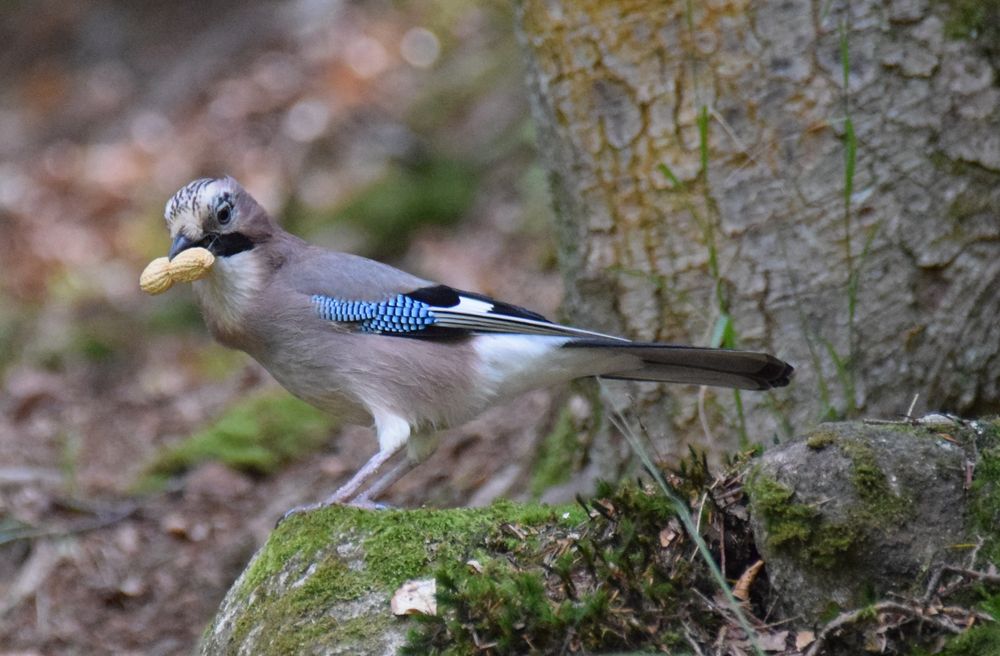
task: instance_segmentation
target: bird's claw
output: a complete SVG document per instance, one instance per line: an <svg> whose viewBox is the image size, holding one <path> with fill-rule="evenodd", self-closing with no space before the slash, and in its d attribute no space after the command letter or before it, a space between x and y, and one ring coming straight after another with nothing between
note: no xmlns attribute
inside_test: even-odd
<svg viewBox="0 0 1000 656"><path fill-rule="evenodd" d="M324 502L318 502L316 503L306 504L293 507L282 514L282 516L276 521L275 528L279 527L284 522L290 518L297 515L321 509L331 504Z"/></svg>
<svg viewBox="0 0 1000 656"><path fill-rule="evenodd" d="M335 495L323 501L293 507L284 513L276 522L275 529L291 517L333 506L341 506L366 510L385 510L392 509L392 505L374 501L365 497L362 497L347 501L340 500Z"/></svg>

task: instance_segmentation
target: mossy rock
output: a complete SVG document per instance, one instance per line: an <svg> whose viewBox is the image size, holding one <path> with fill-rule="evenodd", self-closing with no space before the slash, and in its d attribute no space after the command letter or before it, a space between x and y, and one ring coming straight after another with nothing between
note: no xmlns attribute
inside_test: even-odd
<svg viewBox="0 0 1000 656"><path fill-rule="evenodd" d="M528 527L582 521L580 508L557 508L499 502L487 508L436 510L366 510L344 507L331 507L290 517L277 528L231 588L200 645L200 654L392 654L401 649L412 621L394 616L389 609L393 591L409 580L432 577L439 564L464 559L489 531L504 523Z"/></svg>
<svg viewBox="0 0 1000 656"><path fill-rule="evenodd" d="M854 423L824 423L810 434L766 452L754 465L747 482L755 539L766 562L771 582L785 605L784 612L818 622L833 609L858 607L891 593L915 594L933 565L960 560L970 532L965 473L966 451L957 435L963 428L956 423L939 431L930 426Z"/></svg>
<svg viewBox="0 0 1000 656"><path fill-rule="evenodd" d="M725 611L706 613L702 603L718 590L673 519L676 505L654 488L603 485L595 501L562 507L501 503L482 509L368 511L338 506L294 516L277 528L231 589L201 644L201 654L460 654L476 652L481 644L494 645L493 653L552 653L570 637L578 653L606 653L614 649L685 650L693 630L709 645L730 617ZM723 537L717 519L702 525L711 549L726 541L726 575L733 579L762 554L768 575L750 595L759 617L777 604L796 630L825 623L834 613L894 597L920 599L936 564L959 563L987 571L1000 562L1000 428L997 421L949 422L938 424L827 424L752 461L745 480L742 469L726 474L729 482L744 480L751 516L742 502L717 508L727 528ZM417 620L392 616L388 599L403 582L433 577L437 580L438 615ZM948 644L944 653L965 656L986 645L1000 644L1000 630L985 622ZM700 499L717 485L700 465L679 475L681 499ZM1000 595L976 588L955 602L977 605L995 617ZM837 638L838 654L861 654L864 622ZM941 646L920 628L913 649Z"/></svg>

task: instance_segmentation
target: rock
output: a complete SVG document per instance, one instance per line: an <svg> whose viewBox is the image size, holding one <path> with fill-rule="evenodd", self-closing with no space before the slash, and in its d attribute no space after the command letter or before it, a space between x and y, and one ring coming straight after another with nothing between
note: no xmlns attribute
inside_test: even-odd
<svg viewBox="0 0 1000 656"><path fill-rule="evenodd" d="M372 511L337 506L292 516L276 529L230 590L201 645L200 654L396 654L408 639L411 654L452 646L457 652L508 637L526 653L536 645L562 645L571 632L576 645L672 649L680 631L692 630L706 648L717 639L716 622L733 620L725 608L714 604L716 619L703 618L705 590L714 585L705 567L691 557L691 543L673 513L675 505L655 489L627 485L602 491L598 498L576 506L552 507L506 503L475 509ZM795 441L776 447L721 480L695 474L677 479L690 498L705 499L704 490L714 489L721 516L700 525L710 546L726 540L727 574L742 573L736 592L760 618L776 606L791 622L757 632L762 644L774 647L825 641L829 654L861 654L871 631L886 625L874 615L849 622L837 636L814 630L839 612L870 608L874 600L908 600L931 615L954 603L954 626L968 626L973 615L936 587L928 605L921 601L934 567L945 562L974 568L1000 560L1000 422L956 422L947 417L931 417L911 423L827 423ZM943 638L941 627L915 624L891 639L896 646ZM411 612L431 613L430 583L436 580L438 618L413 619ZM398 597L394 616L390 599L419 589L420 605ZM733 647L750 651L740 631L730 637ZM753 567L759 553L766 566L761 573ZM697 615L706 625L686 622Z"/></svg>
<svg viewBox="0 0 1000 656"><path fill-rule="evenodd" d="M747 480L755 541L766 562L767 572L788 617L799 615L814 623L835 610L860 607L891 592L919 596L931 566L958 559L964 553L953 546L968 541L965 451L947 432L935 432L941 428L898 424L829 423L792 442L770 449L753 466Z"/></svg>
<svg viewBox="0 0 1000 656"><path fill-rule="evenodd" d="M466 552L492 528L506 522L526 526L559 523L557 509L500 502L486 508L435 510L365 510L347 507L332 507L293 516L281 523L229 591L199 648L199 654L325 654L378 655L398 653L414 620L393 615L389 599L407 581L432 576L437 565L447 559L467 560Z"/></svg>

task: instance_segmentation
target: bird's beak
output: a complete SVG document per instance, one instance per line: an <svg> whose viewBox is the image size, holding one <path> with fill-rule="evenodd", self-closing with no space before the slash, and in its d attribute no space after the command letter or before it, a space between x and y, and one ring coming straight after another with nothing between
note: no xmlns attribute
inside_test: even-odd
<svg viewBox="0 0 1000 656"><path fill-rule="evenodd" d="M199 243L192 240L182 234L178 234L173 241L168 254L168 259L171 260L179 253L198 244Z"/></svg>

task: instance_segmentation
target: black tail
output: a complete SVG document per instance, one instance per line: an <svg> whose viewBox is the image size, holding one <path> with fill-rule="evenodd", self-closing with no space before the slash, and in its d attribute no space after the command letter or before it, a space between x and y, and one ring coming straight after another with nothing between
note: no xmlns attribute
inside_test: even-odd
<svg viewBox="0 0 1000 656"><path fill-rule="evenodd" d="M613 350L640 358L639 366L603 374L604 378L706 385L753 390L765 390L788 385L794 371L792 366L781 360L765 353L653 343L624 343L619 341L579 339L567 343L564 348L591 348L605 350Z"/></svg>

